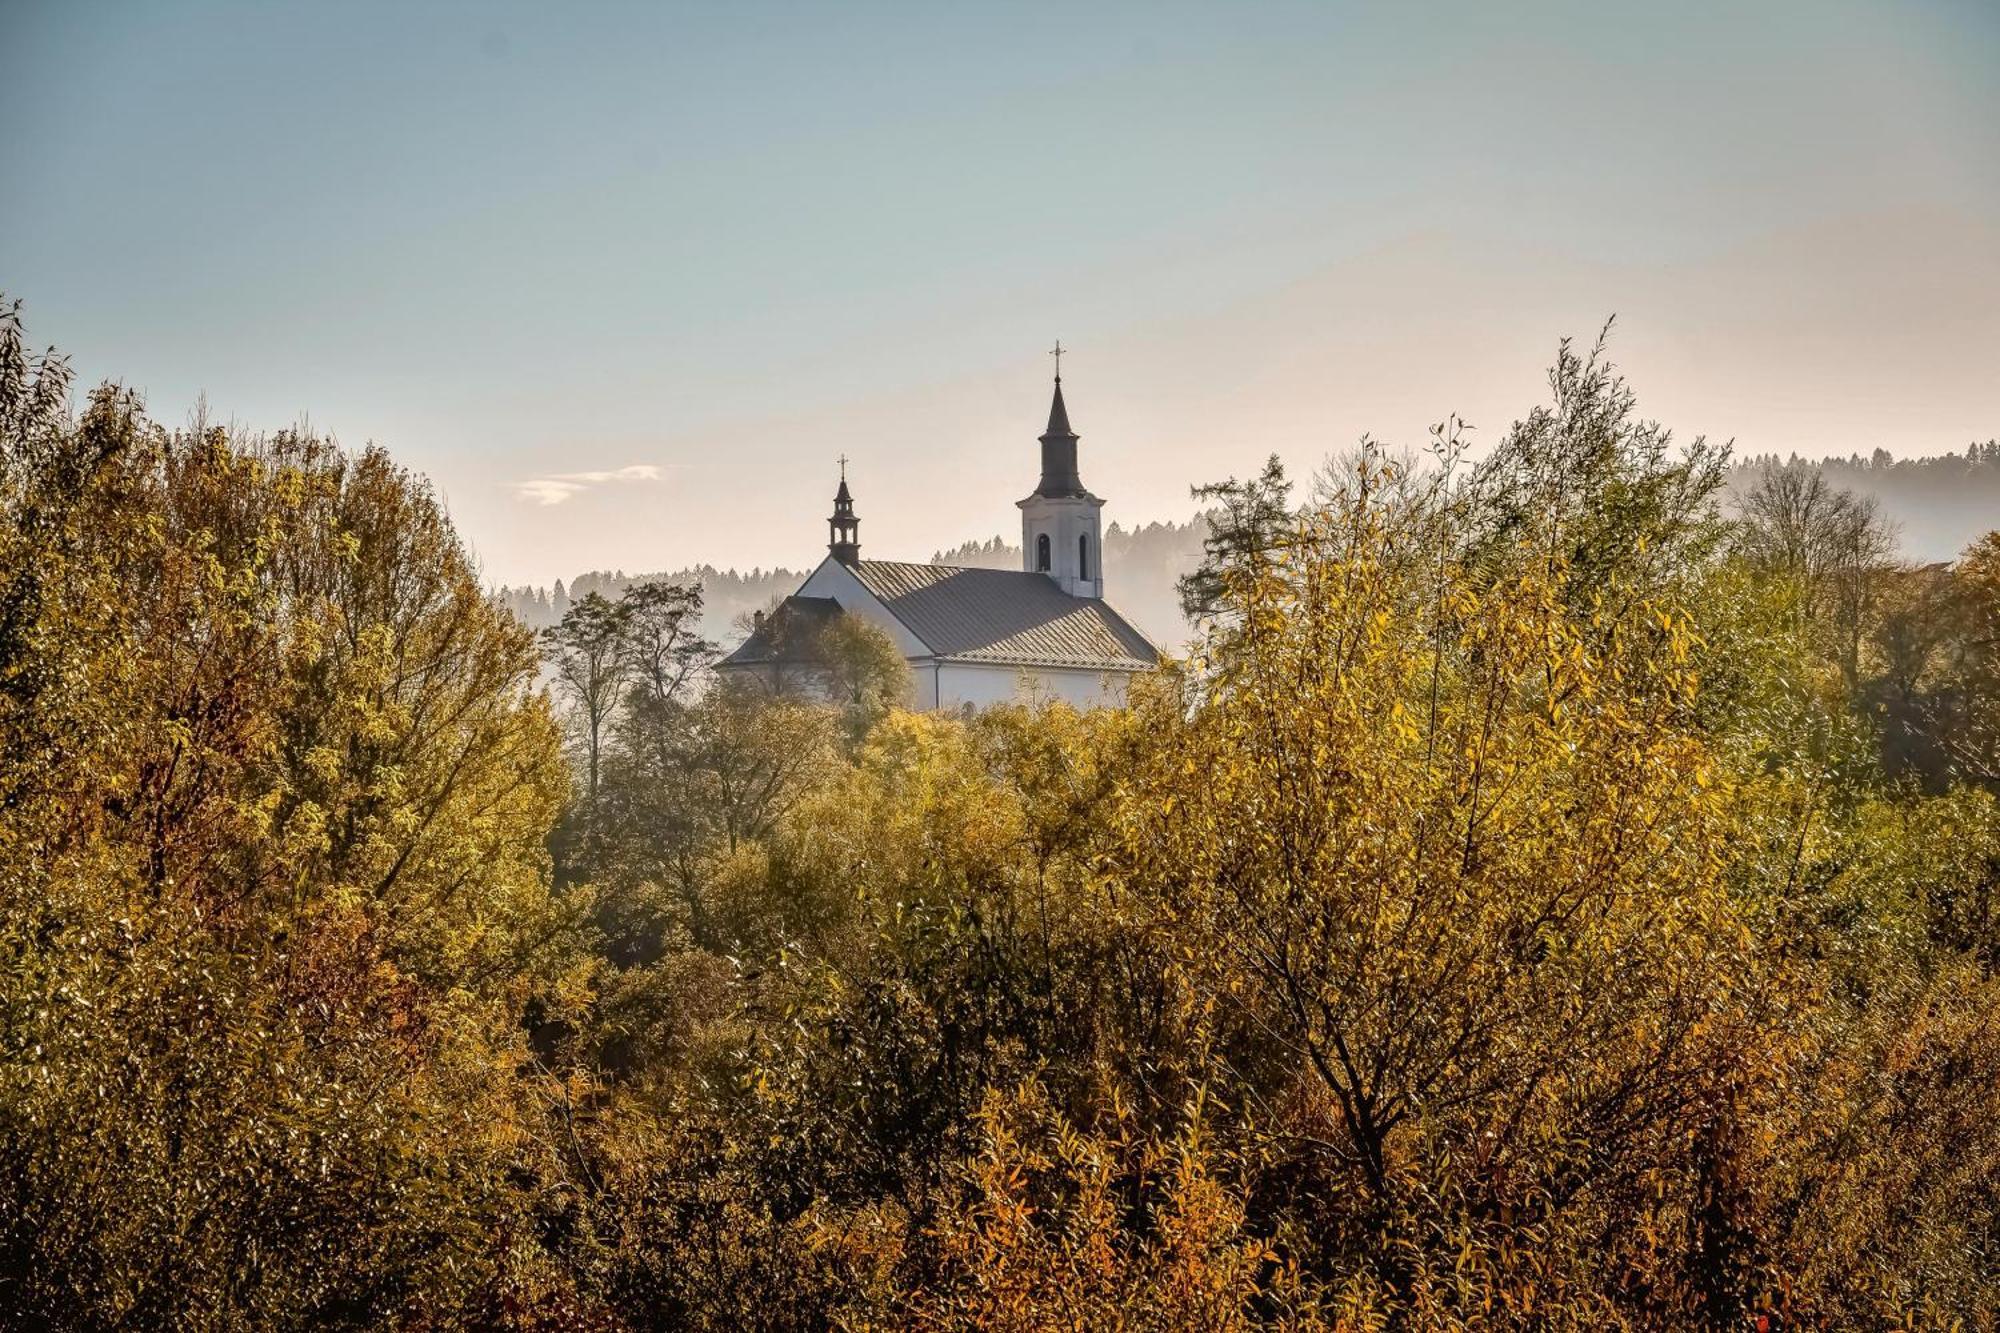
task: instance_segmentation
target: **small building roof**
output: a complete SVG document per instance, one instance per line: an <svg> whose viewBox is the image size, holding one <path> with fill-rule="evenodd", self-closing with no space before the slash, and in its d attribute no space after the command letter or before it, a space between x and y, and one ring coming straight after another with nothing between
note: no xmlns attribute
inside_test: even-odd
<svg viewBox="0 0 2000 1333"><path fill-rule="evenodd" d="M723 666L738 666L780 664L809 664L816 661L816 641L821 630L842 612L835 599L794 595L786 598L773 613L762 618L747 638L717 664Z"/></svg>
<svg viewBox="0 0 2000 1333"><path fill-rule="evenodd" d="M1072 597L1042 573L864 559L851 567L856 578L939 659L1012 665L1123 671L1144 671L1156 665L1159 655L1153 645L1103 600Z"/></svg>

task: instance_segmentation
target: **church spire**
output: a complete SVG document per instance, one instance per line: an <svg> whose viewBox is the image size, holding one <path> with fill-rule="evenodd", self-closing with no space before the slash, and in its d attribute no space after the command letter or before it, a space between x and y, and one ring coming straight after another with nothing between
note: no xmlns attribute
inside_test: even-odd
<svg viewBox="0 0 2000 1333"><path fill-rule="evenodd" d="M840 459L840 481L834 500L834 512L829 520L829 553L843 565L852 566L859 563L858 518L855 513L845 473L847 458L843 454Z"/></svg>
<svg viewBox="0 0 2000 1333"><path fill-rule="evenodd" d="M1040 439L1042 447L1042 475L1034 493L1044 496L1080 496L1086 494L1078 474L1077 459L1077 436L1071 428L1063 395L1059 361L1065 350L1058 340L1051 354L1057 359L1054 387L1047 429Z"/></svg>
<svg viewBox="0 0 2000 1333"><path fill-rule="evenodd" d="M1043 438L1058 437L1077 438L1070 426L1062 391L1060 376L1056 380L1047 429Z"/></svg>

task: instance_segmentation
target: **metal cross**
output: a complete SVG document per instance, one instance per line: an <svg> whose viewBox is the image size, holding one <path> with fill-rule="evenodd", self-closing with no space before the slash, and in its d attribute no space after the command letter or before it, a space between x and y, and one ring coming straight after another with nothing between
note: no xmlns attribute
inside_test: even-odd
<svg viewBox="0 0 2000 1333"><path fill-rule="evenodd" d="M1051 353L1055 360L1055 379L1060 383L1060 360L1064 350L1058 338Z"/></svg>
<svg viewBox="0 0 2000 1333"><path fill-rule="evenodd" d="M849 460L847 456L843 453L838 459L841 480L845 482L845 468Z"/></svg>

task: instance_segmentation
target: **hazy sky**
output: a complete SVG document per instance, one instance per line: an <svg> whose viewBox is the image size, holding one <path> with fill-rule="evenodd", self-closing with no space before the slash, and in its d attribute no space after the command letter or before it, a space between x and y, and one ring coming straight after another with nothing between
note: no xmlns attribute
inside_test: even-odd
<svg viewBox="0 0 2000 1333"><path fill-rule="evenodd" d="M26 299L30 336L68 349L84 379L124 378L172 423L205 391L215 416L273 428L306 417L351 445L374 439L437 482L495 582L545 581L591 568L812 563L822 551L837 454L848 453L866 554L923 559L938 547L1019 529L1013 502L1033 487L1052 340L1060 335L1084 478L1124 523L1188 514L1188 483L1246 471L1273 449L1304 469L1363 434L1416 443L1428 423L1457 411L1490 438L1535 401L1554 341L1619 315L1614 351L1652 417L1756 451L1935 453L2000 433L2000 0L1912 3L1204 5L106 5L0 0L0 289Z"/></svg>

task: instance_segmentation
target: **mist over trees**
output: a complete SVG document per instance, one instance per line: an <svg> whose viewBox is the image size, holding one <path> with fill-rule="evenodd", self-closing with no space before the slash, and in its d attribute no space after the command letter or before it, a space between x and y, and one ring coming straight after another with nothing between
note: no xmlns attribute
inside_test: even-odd
<svg viewBox="0 0 2000 1333"><path fill-rule="evenodd" d="M737 571L705 566L651 574L587 573L548 588L500 588L494 596L526 623L538 629L554 624L573 604L592 593L614 599L636 583L658 583L700 588L703 599L702 633L723 643L742 636L742 625L756 611L767 611L802 584L811 568ZM1151 523L1127 529L1113 521L1103 534L1104 571L1120 611L1157 642L1179 643L1188 632L1175 591L1176 580L1199 561L1205 527L1198 517L1185 523ZM1020 547L997 536L932 554L931 563L987 568L1021 569Z"/></svg>
<svg viewBox="0 0 2000 1333"><path fill-rule="evenodd" d="M629 575L622 571L597 571L578 574L567 583L558 578L551 587L502 587L494 593L496 600L530 628L540 631L556 625L577 604L593 594L615 602L633 585L651 583L699 590L703 601L698 629L706 637L720 641L733 637L738 622L794 593L811 569L755 569L745 572L702 566L652 574Z"/></svg>
<svg viewBox="0 0 2000 1333"><path fill-rule="evenodd" d="M1741 493L1768 470L1805 467L1818 470L1829 487L1872 501L1897 534L1900 554L1907 559L1927 562L1950 561L1992 527L2000 510L2000 439L1969 443L1963 452L1911 458L1895 458L1880 448L1867 458L1856 455L1814 461L1763 455L1740 459L1731 476L1731 491Z"/></svg>
<svg viewBox="0 0 2000 1333"><path fill-rule="evenodd" d="M1829 494L1847 494L1874 505L1905 560L1947 562L1990 529L2000 511L2000 442L1990 441L1933 457L1894 459L1879 449L1873 456L1811 460L1762 455L1734 459L1728 468L1724 502L1734 512L1768 472L1817 473ZM1108 595L1121 612L1156 642L1174 649L1186 644L1196 627L1186 614L1181 582L1200 568L1218 493L1198 487L1194 497L1197 514L1184 521L1155 521L1126 528L1113 521L1103 536ZM810 568L739 571L704 566L654 574L586 573L548 588L501 588L495 595L527 624L538 629L551 625L575 602L593 591L613 599L633 583L653 582L700 587L704 596L703 634L725 644L741 636L740 623L797 590ZM1019 543L997 536L933 553L932 563L1006 569L1022 568Z"/></svg>
<svg viewBox="0 0 2000 1333"><path fill-rule="evenodd" d="M0 320L0 1307L17 1327L1474 1329L1992 1327L2000 1272L2000 531L1976 535L1949 564L1903 558L1887 510L1806 469L1730 473L1725 449L1650 425L1602 350L1560 346L1542 401L1483 454L1442 426L1418 465L1369 447L1296 486L1278 468L1210 490L1221 520L1180 553L1199 638L1116 709L1009 706L961 717L903 711L899 660L864 626L822 632L826 691L782 694L716 680L708 591L697 578L565 587L562 613L531 629L485 591L435 495L382 451L346 452L306 435L163 429L114 384L73 413L63 360L31 354L13 307ZM1130 536L1156 555L1190 534L1171 527Z"/></svg>

